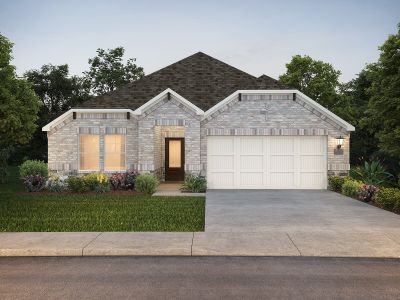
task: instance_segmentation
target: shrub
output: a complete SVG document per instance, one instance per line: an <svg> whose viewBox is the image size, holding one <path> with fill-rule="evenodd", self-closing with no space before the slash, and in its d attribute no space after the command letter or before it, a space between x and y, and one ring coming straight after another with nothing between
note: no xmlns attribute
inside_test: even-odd
<svg viewBox="0 0 400 300"><path fill-rule="evenodd" d="M97 178L99 173L90 173L83 176L82 177L83 182L84 180L86 187L87 185L88 190L94 191L96 187L98 184L98 180Z"/></svg>
<svg viewBox="0 0 400 300"><path fill-rule="evenodd" d="M356 197L359 195L360 191L361 188L363 184L361 182L349 179L346 179L343 184L342 187L342 193L347 196L352 197Z"/></svg>
<svg viewBox="0 0 400 300"><path fill-rule="evenodd" d="M30 175L39 175L46 178L48 177L48 168L46 163L42 161L38 160L27 160L19 167L20 171L20 178L24 178Z"/></svg>
<svg viewBox="0 0 400 300"><path fill-rule="evenodd" d="M395 212L400 213L400 189L394 188L381 188L377 194L376 197L375 202L378 206Z"/></svg>
<svg viewBox="0 0 400 300"><path fill-rule="evenodd" d="M207 187L206 184L206 179L204 176L196 175L190 175L185 178L185 181L182 187L182 190L188 192L193 192L197 193L201 192L205 192Z"/></svg>
<svg viewBox="0 0 400 300"><path fill-rule="evenodd" d="M52 176L47 180L46 185L46 187L49 191L54 192L61 192L65 190L67 186L67 178L69 177L63 176Z"/></svg>
<svg viewBox="0 0 400 300"><path fill-rule="evenodd" d="M70 191L75 192L85 192L89 190L89 188L87 184L86 185L86 180L82 177L74 176L70 176L67 180L68 188Z"/></svg>
<svg viewBox="0 0 400 300"><path fill-rule="evenodd" d="M110 189L109 185L109 181L107 175L99 173L100 174L96 174L96 183L93 190L99 193L108 192Z"/></svg>
<svg viewBox="0 0 400 300"><path fill-rule="evenodd" d="M23 183L25 187L28 192L36 192L42 190L45 186L46 182L46 178L40 175L29 175L25 177Z"/></svg>
<svg viewBox="0 0 400 300"><path fill-rule="evenodd" d="M346 179L346 177L335 176L331 176L328 178L329 186L330 190L337 192L341 192L342 190L342 186Z"/></svg>
<svg viewBox="0 0 400 300"><path fill-rule="evenodd" d="M121 173L114 173L110 178L110 183L113 189L114 190L118 190L120 189L127 190L131 189L132 190L134 189L135 183L136 178L138 175L136 171L129 171L131 172Z"/></svg>
<svg viewBox="0 0 400 300"><path fill-rule="evenodd" d="M153 194L158 184L158 180L157 179L154 175L150 174L141 174L136 177L135 187L137 191L142 192L148 194Z"/></svg>
<svg viewBox="0 0 400 300"><path fill-rule="evenodd" d="M379 185L384 184L389 182L393 176L392 174L388 173L383 165L379 161L375 161L369 162L365 161L364 166L359 166L354 168L350 170L350 175L353 179L361 181L366 184L375 185Z"/></svg>
<svg viewBox="0 0 400 300"><path fill-rule="evenodd" d="M364 184L361 188L359 192L359 199L365 202L370 202L374 200L378 191L379 191L379 188L373 185L368 185Z"/></svg>

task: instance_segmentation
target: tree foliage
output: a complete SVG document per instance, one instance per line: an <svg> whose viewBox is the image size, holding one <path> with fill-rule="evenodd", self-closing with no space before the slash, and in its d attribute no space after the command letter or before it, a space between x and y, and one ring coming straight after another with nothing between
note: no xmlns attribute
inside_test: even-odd
<svg viewBox="0 0 400 300"><path fill-rule="evenodd" d="M46 133L41 130L42 127L54 119L74 106L89 98L89 87L81 77L69 75L69 68L67 64L57 66L48 64L37 70L30 70L23 75L32 85L35 92L38 96L42 104L38 116L39 116L38 127L35 132L32 140L29 145L19 147L13 160L20 161L26 158L47 160L47 140Z"/></svg>
<svg viewBox="0 0 400 300"><path fill-rule="evenodd" d="M136 58L131 58L127 60L126 64L123 63L123 57L125 51L123 47L117 47L117 48L105 50L103 49L97 49L97 56L89 59L90 71L84 72L87 82L90 84L92 93L99 95L112 91L125 84L139 79L144 76L143 68L138 66L135 64Z"/></svg>
<svg viewBox="0 0 400 300"><path fill-rule="evenodd" d="M338 89L340 85L339 82L340 71L334 69L331 64L319 60L315 60L306 55L304 56L296 55L292 57L292 60L286 66L287 72L279 77L280 81L285 84L301 91L322 105L329 109L333 109L337 104L339 100L337 96Z"/></svg>
<svg viewBox="0 0 400 300"><path fill-rule="evenodd" d="M10 154L10 150L15 146L29 142L36 127L37 114L39 109L40 103L38 98L28 82L24 79L18 78L15 71L15 67L11 64L13 44L4 36L0 34L0 154L6 157L0 158L0 162L4 162L0 166L0 181L4 178L6 165L7 157Z"/></svg>
<svg viewBox="0 0 400 300"><path fill-rule="evenodd" d="M400 158L400 25L399 23L397 33L389 36L389 37L380 48L380 57L378 61L374 66L371 80L372 84L368 91L370 97L368 105L368 117L376 129L375 135L379 141L379 147L384 151L396 157Z"/></svg>

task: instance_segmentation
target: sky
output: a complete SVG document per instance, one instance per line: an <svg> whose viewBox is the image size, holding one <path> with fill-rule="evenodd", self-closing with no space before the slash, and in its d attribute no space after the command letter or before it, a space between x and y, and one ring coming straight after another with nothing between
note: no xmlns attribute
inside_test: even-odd
<svg viewBox="0 0 400 300"><path fill-rule="evenodd" d="M400 0L343 0L251 1L210 1L206 0L186 1L116 1L88 0L48 1L0 0L0 33L9 38L15 45L13 49L14 63L20 76L29 69L38 69L44 64L69 64L71 74L80 75L88 68L88 59L95 56L97 48L125 47L125 58L137 58L137 62L148 74L197 52L201 51L255 76L265 74L277 78L286 70L285 66L295 54L306 55L329 63L342 72L341 80L345 82L353 79L367 63L374 62L380 57L378 47L387 39L388 35L396 32L400 17Z"/></svg>

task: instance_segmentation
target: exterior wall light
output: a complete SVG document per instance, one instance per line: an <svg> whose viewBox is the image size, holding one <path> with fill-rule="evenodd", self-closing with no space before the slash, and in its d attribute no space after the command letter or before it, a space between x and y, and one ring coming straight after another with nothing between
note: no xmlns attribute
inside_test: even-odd
<svg viewBox="0 0 400 300"><path fill-rule="evenodd" d="M344 143L344 138L341 136L340 136L336 138L337 144L336 150L335 148L334 150L334 154L337 155L343 155L343 151L342 147Z"/></svg>
<svg viewBox="0 0 400 300"><path fill-rule="evenodd" d="M344 138L341 136L340 135L337 139L337 149L341 149L342 146L344 142Z"/></svg>

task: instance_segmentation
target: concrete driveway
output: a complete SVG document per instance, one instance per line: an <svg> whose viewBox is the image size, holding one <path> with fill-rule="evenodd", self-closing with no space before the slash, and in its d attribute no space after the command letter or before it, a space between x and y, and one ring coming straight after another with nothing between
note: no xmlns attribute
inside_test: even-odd
<svg viewBox="0 0 400 300"><path fill-rule="evenodd" d="M196 255L218 255L222 253L234 255L286 255L321 256L378 257L400 257L400 216L333 192L322 190L211 190L207 192L206 203L205 233L194 233L192 253Z"/></svg>
<svg viewBox="0 0 400 300"><path fill-rule="evenodd" d="M207 191L206 206L205 230L209 232L251 232L274 231L301 231L305 230L336 231L365 231L396 230L400 229L400 216L327 190L211 190Z"/></svg>

